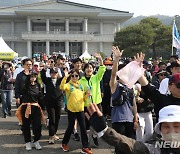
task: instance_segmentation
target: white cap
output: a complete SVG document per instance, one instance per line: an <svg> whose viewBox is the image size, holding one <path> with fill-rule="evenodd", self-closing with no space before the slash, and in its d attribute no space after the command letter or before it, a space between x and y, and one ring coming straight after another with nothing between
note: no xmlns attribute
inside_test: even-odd
<svg viewBox="0 0 180 154"><path fill-rule="evenodd" d="M34 65L35 65L39 66L39 62L34 62L33 66Z"/></svg>
<svg viewBox="0 0 180 154"><path fill-rule="evenodd" d="M160 129L160 123L167 122L180 122L180 105L171 105L167 106L163 108L159 111L159 120L157 124L155 125L155 129L154 129L156 133L161 134Z"/></svg>

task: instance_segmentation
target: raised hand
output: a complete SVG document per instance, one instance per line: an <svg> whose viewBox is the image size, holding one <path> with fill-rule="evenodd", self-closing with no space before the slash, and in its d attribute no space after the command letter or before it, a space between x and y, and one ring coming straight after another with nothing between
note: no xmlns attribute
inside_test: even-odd
<svg viewBox="0 0 180 154"><path fill-rule="evenodd" d="M67 69L64 70L65 77L69 77L69 73Z"/></svg>
<svg viewBox="0 0 180 154"><path fill-rule="evenodd" d="M92 103L88 108L87 106L88 113L90 114L85 113L86 116L88 120L89 120L92 115L96 112L99 117L103 116L102 112L100 111L97 105Z"/></svg>
<svg viewBox="0 0 180 154"><path fill-rule="evenodd" d="M140 67L142 66L145 55L145 53L144 55L141 51L140 55L138 52L136 56L134 56L135 61L137 61L138 62Z"/></svg>
<svg viewBox="0 0 180 154"><path fill-rule="evenodd" d="M94 56L95 57L100 60L102 59L101 55L97 53L95 53Z"/></svg>
<svg viewBox="0 0 180 154"><path fill-rule="evenodd" d="M112 51L115 57L116 58L120 58L122 55L124 50L122 50L120 51L118 46L112 46Z"/></svg>

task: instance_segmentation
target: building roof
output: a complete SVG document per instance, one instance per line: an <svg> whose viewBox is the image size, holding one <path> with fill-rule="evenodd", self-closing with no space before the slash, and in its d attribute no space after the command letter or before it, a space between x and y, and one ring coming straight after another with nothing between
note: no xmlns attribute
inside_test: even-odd
<svg viewBox="0 0 180 154"><path fill-rule="evenodd" d="M8 0L4 1L0 1L0 6L2 6L0 10L0 17L12 17L39 16L62 16L71 17L73 11L73 16L79 17L83 17L100 19L117 20L121 22L121 23L127 20L133 16L133 13L130 13L126 11L115 10L111 9L94 6L83 4L68 1L64 0L14 0ZM8 4L10 5L8 7L7 3ZM12 2L12 4L9 3Z"/></svg>
<svg viewBox="0 0 180 154"><path fill-rule="evenodd" d="M1 9L3 7L9 7L22 5L35 3L44 1L48 1L46 0L2 0L0 1L0 5Z"/></svg>

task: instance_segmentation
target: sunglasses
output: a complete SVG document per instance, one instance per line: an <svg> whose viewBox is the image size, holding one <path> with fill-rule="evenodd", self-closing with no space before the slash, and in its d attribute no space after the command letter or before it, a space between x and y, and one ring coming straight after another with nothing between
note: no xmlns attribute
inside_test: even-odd
<svg viewBox="0 0 180 154"><path fill-rule="evenodd" d="M76 77L77 78L80 76L78 75L71 75L72 78Z"/></svg>
<svg viewBox="0 0 180 154"><path fill-rule="evenodd" d="M166 74L160 74L160 76L166 76Z"/></svg>

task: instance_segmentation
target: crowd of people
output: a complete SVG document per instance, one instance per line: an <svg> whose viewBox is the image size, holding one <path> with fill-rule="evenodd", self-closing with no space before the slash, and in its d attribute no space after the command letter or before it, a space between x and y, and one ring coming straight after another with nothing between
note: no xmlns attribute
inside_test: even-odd
<svg viewBox="0 0 180 154"><path fill-rule="evenodd" d="M74 135L76 142L81 140L82 146L81 153L91 154L92 152L89 140L91 137L95 146L100 147L98 139L100 137L109 144L115 147L115 154L146 154L150 153L155 154L176 154L180 153L180 147L174 148L169 147L169 149L157 148L152 145L159 141L180 141L180 61L177 56L171 56L168 62L163 62L156 58L152 62L144 60L145 55L141 53L129 59L122 58L123 52L118 47L112 46L112 57L108 57L103 60L99 53L94 54L95 59L88 62L78 58L68 60L60 54L51 56L45 59L35 58L31 59L27 57L15 62L1 61L0 77L1 87L2 117L6 118L11 115L11 106L13 98L15 96L17 109L16 115L19 120L24 138L26 150L31 150L33 146L38 150L42 149L39 141L41 137L42 126L42 122L48 125L49 137L48 144L54 144L56 140L60 139L57 134L62 108L67 112L68 120L68 124L62 142L61 147L64 152L70 151L68 143L72 134ZM33 139L31 142L31 124L33 133ZM106 123L111 124L112 128L108 127ZM80 134L78 131L78 125L80 129ZM91 125L93 129L90 129Z"/></svg>

